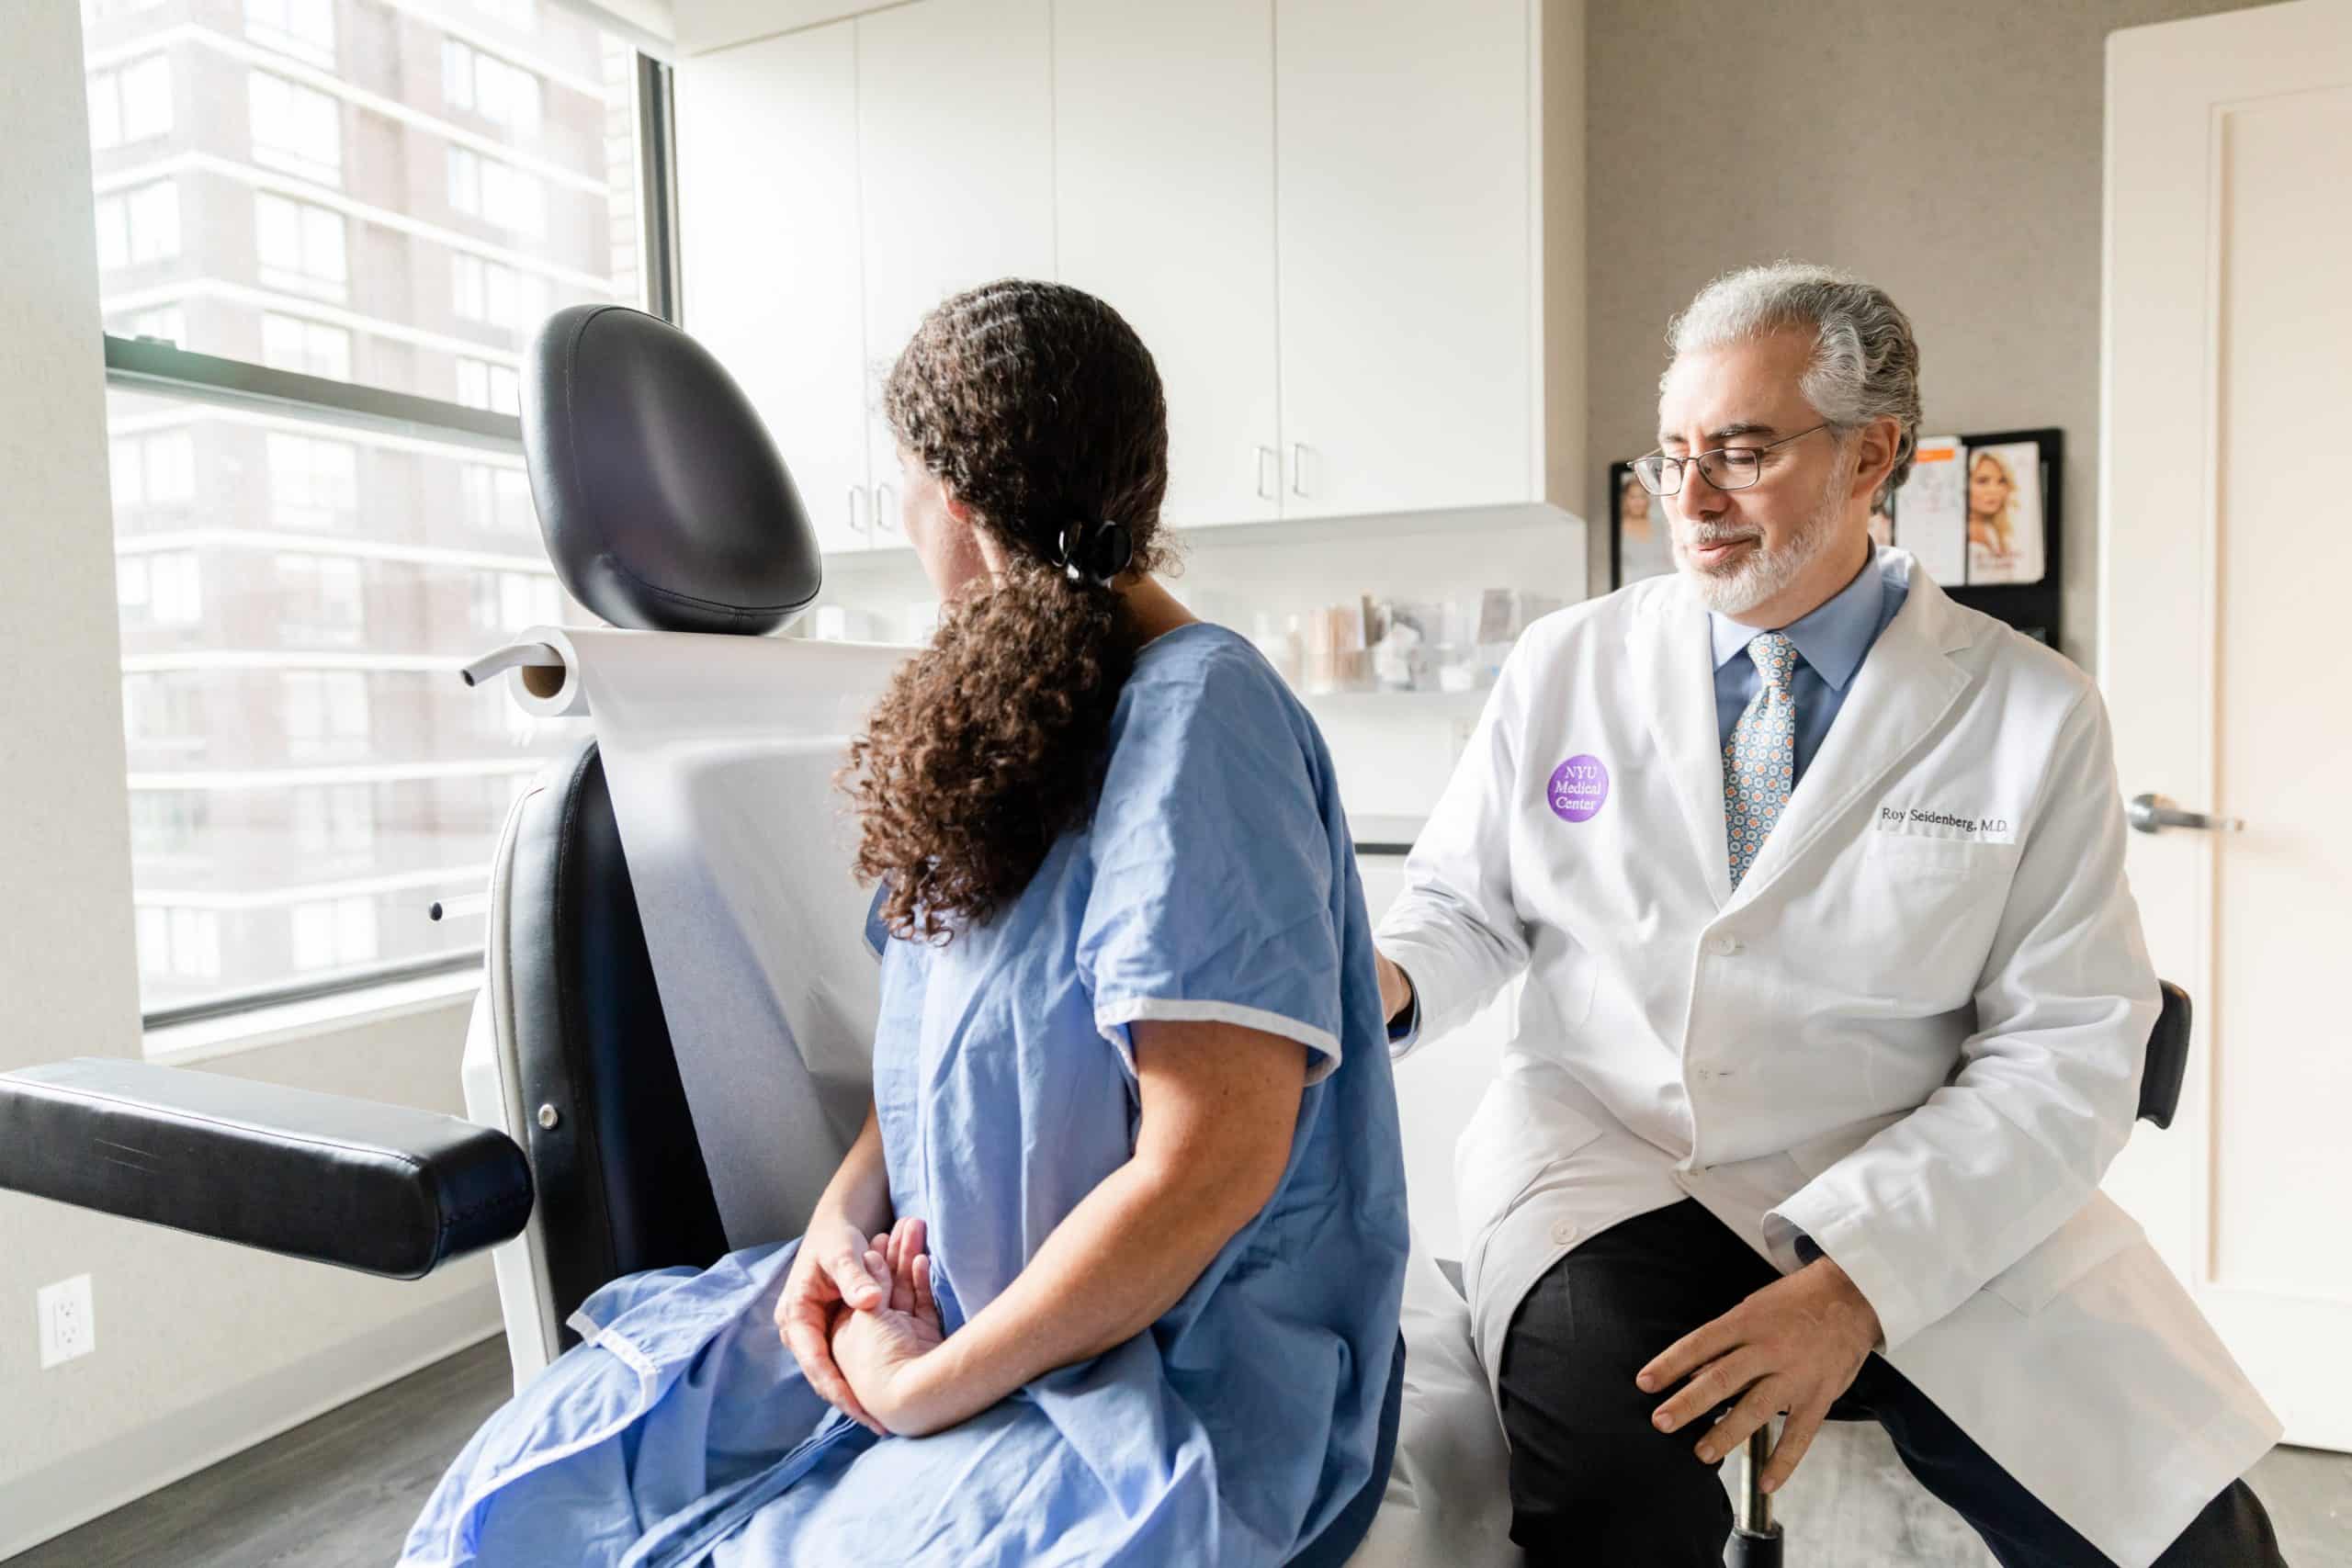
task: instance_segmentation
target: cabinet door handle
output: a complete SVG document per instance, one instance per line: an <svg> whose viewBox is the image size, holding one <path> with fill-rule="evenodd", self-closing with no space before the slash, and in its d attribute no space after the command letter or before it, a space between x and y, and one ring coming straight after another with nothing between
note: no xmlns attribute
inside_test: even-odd
<svg viewBox="0 0 2352 1568"><path fill-rule="evenodd" d="M850 531L854 537L865 537L868 531L866 525L860 521L861 512L860 504L864 492L864 487L854 483L848 487L848 505Z"/></svg>
<svg viewBox="0 0 2352 1568"><path fill-rule="evenodd" d="M1280 489L1280 472L1279 455L1275 448L1261 445L1256 449L1258 455L1257 494L1261 499L1278 500ZM1274 475L1270 484L1267 472L1269 462L1274 465Z"/></svg>
<svg viewBox="0 0 2352 1568"><path fill-rule="evenodd" d="M1292 467L1292 494L1305 498L1308 493L1306 485L1306 461L1308 449L1304 443L1295 443L1293 447Z"/></svg>
<svg viewBox="0 0 2352 1568"><path fill-rule="evenodd" d="M896 533L898 525L895 512L895 488L886 484L875 488L875 526L876 533Z"/></svg>

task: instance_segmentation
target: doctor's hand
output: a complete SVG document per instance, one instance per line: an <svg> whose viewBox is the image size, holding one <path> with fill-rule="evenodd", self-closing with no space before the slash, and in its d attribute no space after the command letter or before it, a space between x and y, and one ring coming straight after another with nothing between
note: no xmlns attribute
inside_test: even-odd
<svg viewBox="0 0 2352 1568"><path fill-rule="evenodd" d="M869 1251L869 1238L856 1224L820 1216L804 1237L775 1307L775 1323L808 1383L820 1397L878 1434L885 1430L862 1404L836 1363L829 1346L837 1320L857 1310L876 1310L888 1304L886 1291L874 1275L882 1264L881 1247Z"/></svg>
<svg viewBox="0 0 2352 1568"><path fill-rule="evenodd" d="M933 1292L922 1221L902 1219L889 1235L874 1238L881 1253L881 1272L889 1294L886 1303L873 1311L851 1311L835 1321L831 1344L831 1355L863 1406L887 1432L920 1437L952 1424L933 1387L940 1362L933 1357L944 1337Z"/></svg>
<svg viewBox="0 0 2352 1568"><path fill-rule="evenodd" d="M1789 1417L1762 1474L1762 1490L1772 1493L1794 1472L1835 1400L1850 1386L1882 1333L1876 1312L1841 1268L1825 1256L1748 1297L1736 1308L1683 1337L1640 1371L1635 1382L1644 1393L1655 1393L1688 1377L1688 1382L1653 1415L1660 1431L1677 1431L1736 1395L1745 1394L1703 1437L1695 1450L1702 1461L1714 1464L1780 1412Z"/></svg>

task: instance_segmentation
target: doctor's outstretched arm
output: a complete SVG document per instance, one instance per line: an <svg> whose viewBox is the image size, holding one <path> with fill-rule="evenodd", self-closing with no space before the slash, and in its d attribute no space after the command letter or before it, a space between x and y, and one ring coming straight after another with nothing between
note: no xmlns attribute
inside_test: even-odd
<svg viewBox="0 0 2352 1568"><path fill-rule="evenodd" d="M1406 888L1382 920L1374 940L1381 958L1382 997L1392 1021L1392 1054L1401 1055L1417 1045L1427 1032L1442 1032L1467 1017L1528 965L1528 932L1515 911L1510 852L1510 824L1521 774L1519 735L1527 703L1524 640L1507 660L1471 739L1406 863Z"/></svg>

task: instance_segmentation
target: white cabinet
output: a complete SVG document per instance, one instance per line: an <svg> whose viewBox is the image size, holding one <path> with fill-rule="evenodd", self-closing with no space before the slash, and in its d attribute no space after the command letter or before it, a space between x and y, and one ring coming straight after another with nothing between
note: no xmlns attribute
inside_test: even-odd
<svg viewBox="0 0 2352 1568"><path fill-rule="evenodd" d="M896 543L898 461L878 410L880 381L922 314L945 295L997 276L1057 277L1104 297L1133 323L1159 363L1171 418L1168 520L1178 526L1523 504L1546 501L1546 477L1573 489L1580 462L1581 186L1581 7L1565 0L920 0L683 60L678 88L685 321L741 378L781 443L831 550ZM718 38L752 24L740 6L681 0L681 25L703 10Z"/></svg>
<svg viewBox="0 0 2352 1568"><path fill-rule="evenodd" d="M1282 412L1289 516L1329 516L1543 500L1538 430L1540 330L1533 266L1532 32L1528 0L1276 0Z"/></svg>
<svg viewBox="0 0 2352 1568"><path fill-rule="evenodd" d="M1132 323L1156 358L1170 409L1170 480L1164 519L1182 527L1270 520L1281 515L1283 480L1278 403L1273 105L1275 52L1269 0L1057 0L1054 19L1056 206L1060 279L1105 299Z"/></svg>
<svg viewBox="0 0 2352 1568"><path fill-rule="evenodd" d="M868 357L869 464L880 521L877 543L897 543L899 466L892 439L877 411L882 380L924 314L950 294L1003 276L1054 276L1053 75L1049 0L925 0L857 18L856 165L862 184L863 321Z"/></svg>
<svg viewBox="0 0 2352 1568"><path fill-rule="evenodd" d="M680 62L677 97L680 246L684 262L684 323L742 385L778 445L826 551L864 547L871 531L865 342L855 304L861 297L854 23L843 22Z"/></svg>

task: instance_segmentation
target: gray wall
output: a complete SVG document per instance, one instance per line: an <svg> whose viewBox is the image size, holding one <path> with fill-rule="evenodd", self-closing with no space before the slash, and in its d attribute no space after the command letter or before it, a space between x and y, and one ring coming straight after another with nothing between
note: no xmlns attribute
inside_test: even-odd
<svg viewBox="0 0 2352 1568"><path fill-rule="evenodd" d="M0 535L9 552L0 586L0 1071L76 1055L137 1055L140 1033L92 190L77 8L64 0L0 0L9 21L0 60ZM494 1331L498 1316L487 1260L469 1259L414 1286L374 1280L0 1193L0 1558ZM214 1063L214 1070L457 1111L464 1007L446 1002L401 1016L290 1038ZM93 1279L96 1353L48 1371L39 1368L34 1293L40 1285L86 1271Z"/></svg>
<svg viewBox="0 0 2352 1568"><path fill-rule="evenodd" d="M1911 316L1922 346L1925 419L1935 434L2053 425L2066 432L2064 646L2086 665L2095 647L2104 38L2116 28L2236 8L2208 0L1767 0L1737 6L1703 0L1589 0L1588 38L1589 438L1584 501L1594 522L1594 583L1607 583L1606 463L1651 449L1665 322L1710 277L1735 265L1788 256L1847 268L1885 288Z"/></svg>

